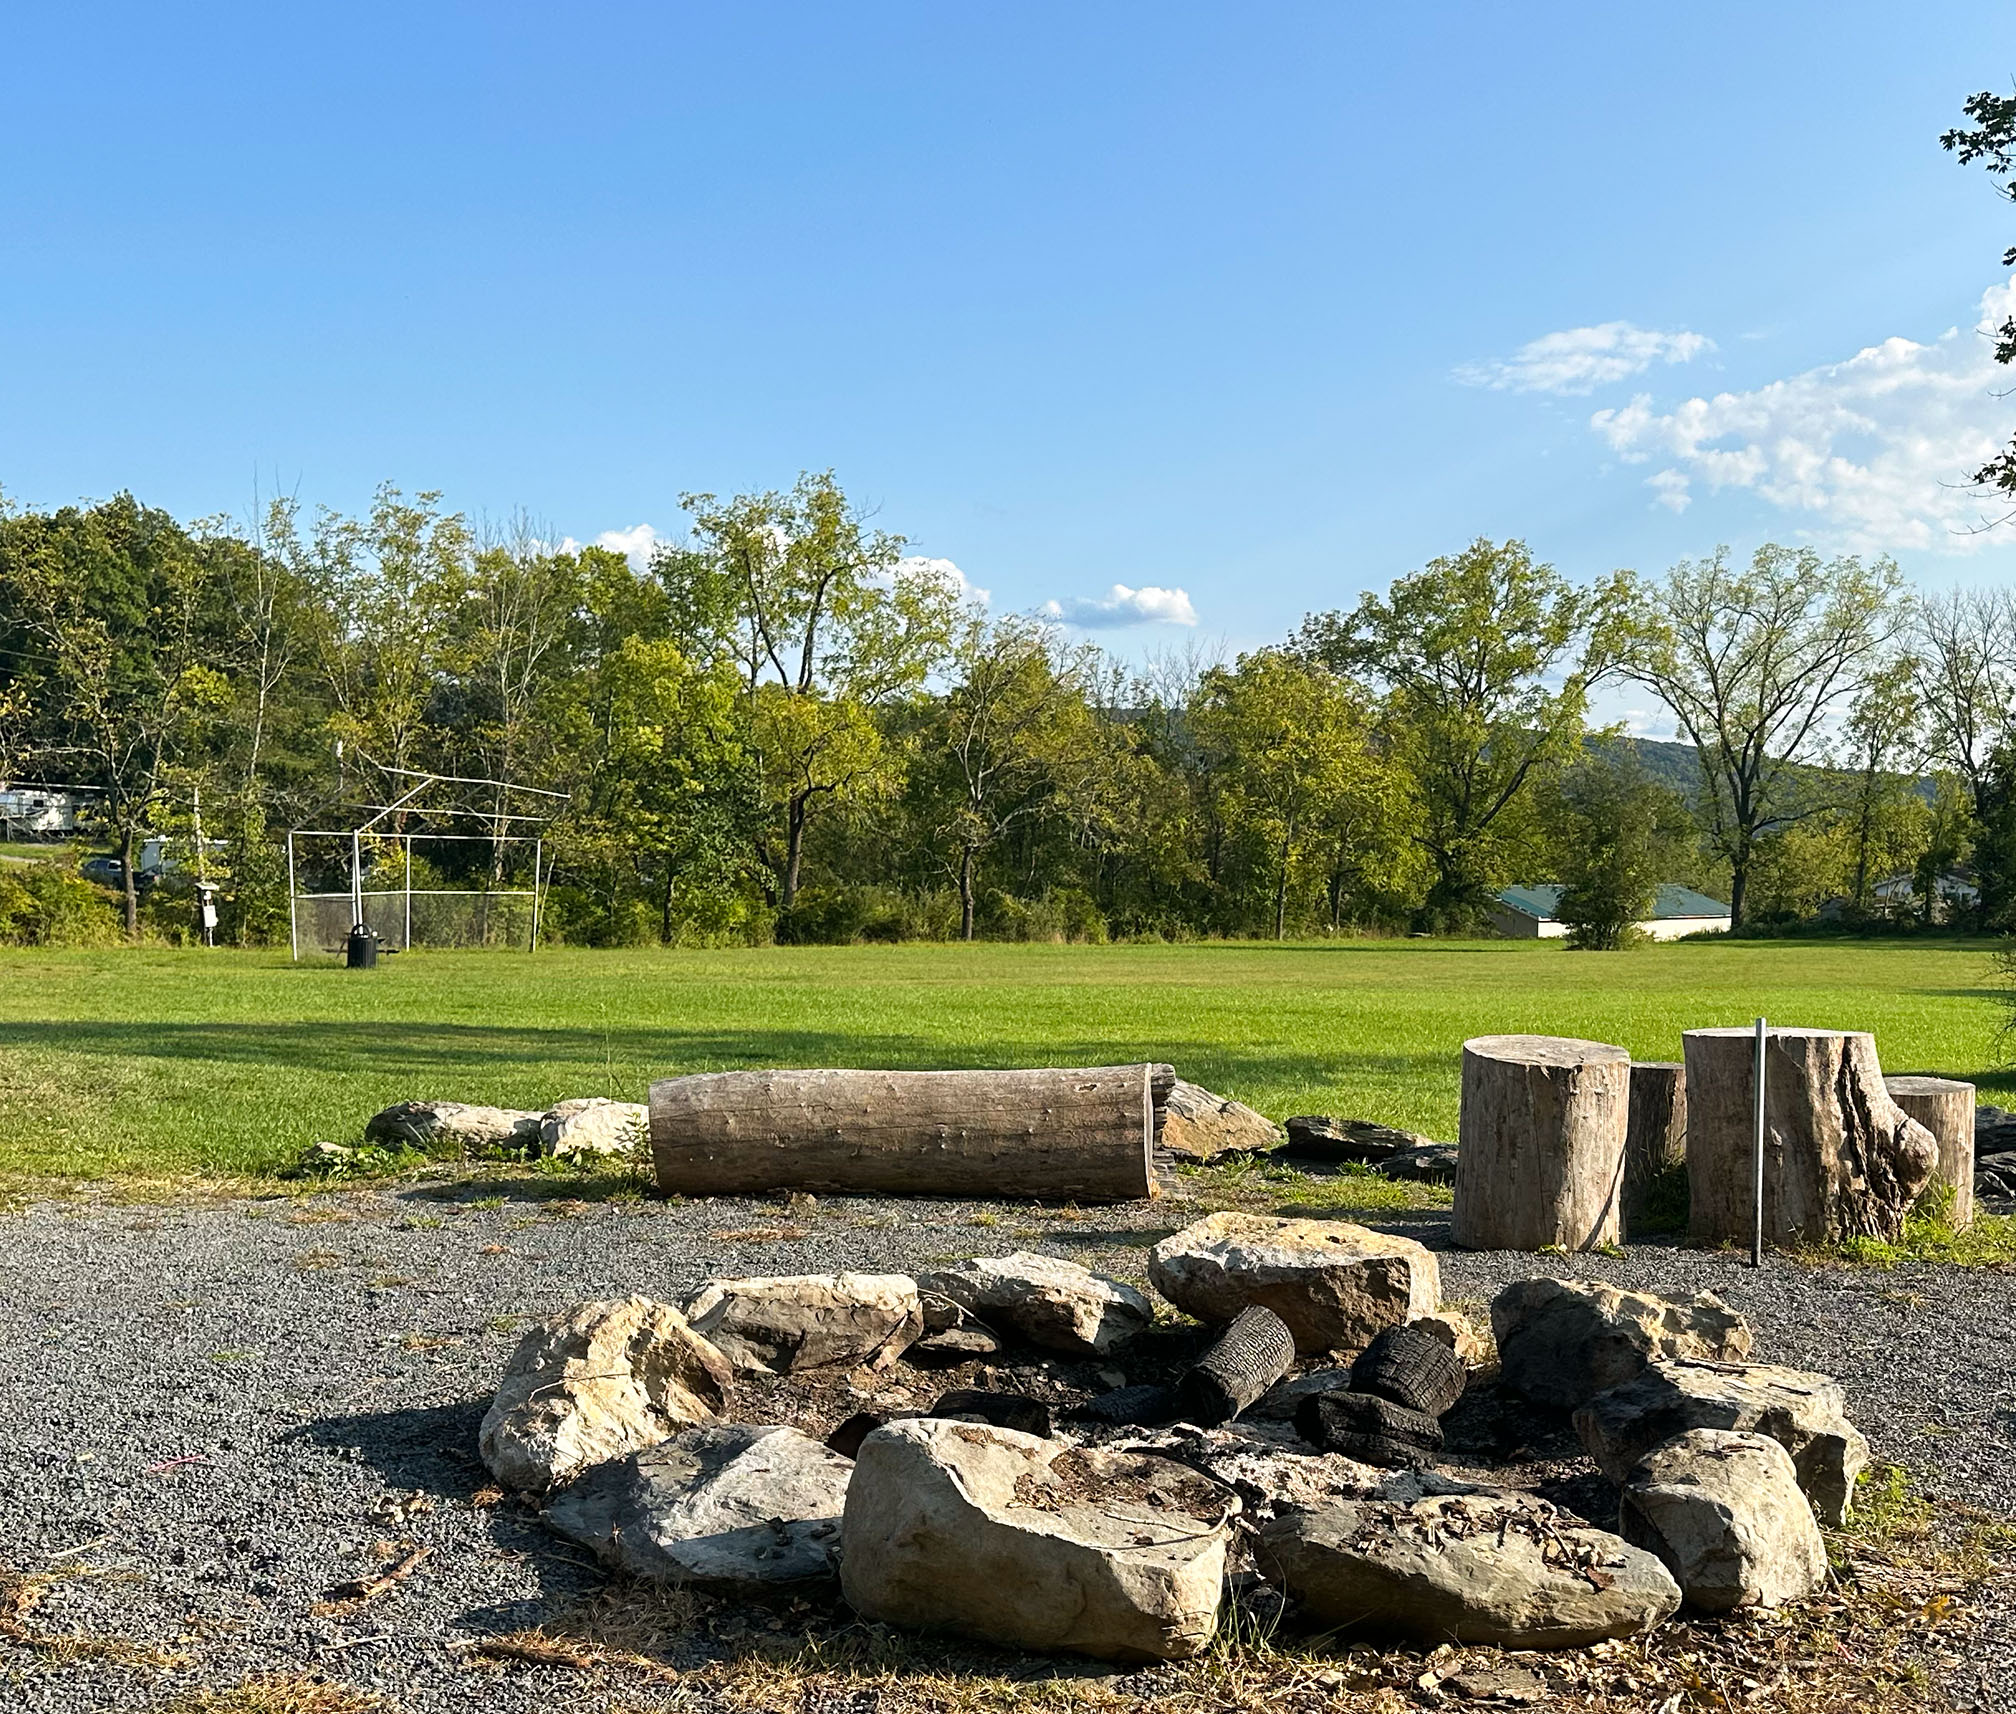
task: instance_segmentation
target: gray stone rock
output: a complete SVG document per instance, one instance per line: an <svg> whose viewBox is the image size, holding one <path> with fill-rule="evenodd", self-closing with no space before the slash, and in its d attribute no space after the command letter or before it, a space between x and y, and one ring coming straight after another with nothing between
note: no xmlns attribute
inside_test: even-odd
<svg viewBox="0 0 2016 1714"><path fill-rule="evenodd" d="M822 1370L883 1369L894 1363L925 1328L915 1281L903 1275L842 1272L822 1275L755 1277L706 1281L682 1307L687 1320L744 1372L776 1375Z"/></svg>
<svg viewBox="0 0 2016 1714"><path fill-rule="evenodd" d="M942 1296L993 1329L1043 1347L1082 1356L1104 1356L1151 1325L1153 1309L1149 1299L1135 1288L1096 1274L1076 1263L1024 1251L1001 1257L976 1258L919 1279L921 1289Z"/></svg>
<svg viewBox="0 0 2016 1714"><path fill-rule="evenodd" d="M557 1103L539 1118L539 1140L543 1153L559 1158L632 1156L645 1146L648 1134L648 1108L642 1104L599 1098L574 1098Z"/></svg>
<svg viewBox="0 0 2016 1714"><path fill-rule="evenodd" d="M1426 1136L1362 1119L1304 1115L1287 1119L1288 1142L1285 1152L1299 1158L1347 1164L1373 1164L1403 1152L1436 1145Z"/></svg>
<svg viewBox="0 0 2016 1714"><path fill-rule="evenodd" d="M1752 1433L1695 1428L1658 1446L1633 1469L1622 1489L1619 1531L1627 1541L1656 1554L1676 1578L1687 1605L1712 1614L1750 1606L1774 1607L1809 1595L1823 1584L1828 1570L1825 1545L1789 1454L1777 1440Z"/></svg>
<svg viewBox="0 0 2016 1714"><path fill-rule="evenodd" d="M1756 1433L1775 1439L1790 1454L1800 1485L1823 1520L1838 1527L1845 1522L1857 1477L1868 1460L1867 1441L1847 1417L1844 1393L1836 1381L1823 1374L1763 1364L1719 1363L1680 1359L1653 1362L1638 1378L1597 1395L1575 1414L1574 1425L1585 1449L1611 1480L1622 1485L1638 1462L1662 1443L1697 1427Z"/></svg>
<svg viewBox="0 0 2016 1714"><path fill-rule="evenodd" d="M1166 1100L1159 1140L1161 1147L1184 1160L1205 1162L1225 1156L1261 1153L1275 1149L1283 1139L1280 1128L1256 1110L1187 1081L1177 1080Z"/></svg>
<svg viewBox="0 0 2016 1714"><path fill-rule="evenodd" d="M845 1506L842 1584L847 1601L864 1619L917 1629L951 1631L1007 1646L1130 1661L1188 1657L1202 1650L1215 1628L1235 1497L1220 1485L1166 1458L1079 1448L980 1424L923 1420L894 1423L868 1436L860 1447Z"/></svg>
<svg viewBox="0 0 2016 1714"><path fill-rule="evenodd" d="M1453 1145L1436 1143L1390 1155L1377 1163L1377 1171L1383 1176L1400 1180L1448 1185L1454 1183L1457 1167L1457 1148Z"/></svg>
<svg viewBox="0 0 2016 1714"><path fill-rule="evenodd" d="M1155 1245L1147 1270L1156 1289L1177 1307L1207 1322L1227 1322L1254 1303L1271 1309L1289 1325L1299 1354L1362 1350L1382 1328L1435 1311L1440 1301L1439 1268L1434 1254L1416 1241L1342 1221L1276 1218L1231 1211L1212 1214Z"/></svg>
<svg viewBox="0 0 2016 1714"><path fill-rule="evenodd" d="M542 1113L446 1101L404 1101L380 1111L366 1123L365 1140L388 1146L410 1146L436 1156L458 1156L498 1151L530 1153L538 1149Z"/></svg>
<svg viewBox="0 0 2016 1714"><path fill-rule="evenodd" d="M478 1437L486 1467L505 1485L537 1492L567 1480L584 1468L658 1443L679 1429L705 1423L724 1405L733 1370L728 1360L668 1305L635 1297L579 1304L526 1332L515 1349Z"/></svg>
<svg viewBox="0 0 2016 1714"><path fill-rule="evenodd" d="M547 1507L546 1522L560 1534L589 1548L609 1567L634 1576L732 1595L759 1595L830 1581L835 1575L845 1497L852 1467L847 1459L792 1428L774 1425L724 1424L686 1430L649 1449L600 1465L559 1493Z"/></svg>
<svg viewBox="0 0 2016 1714"><path fill-rule="evenodd" d="M1633 1379L1655 1358L1680 1357L1739 1363L1749 1355L1753 1339L1746 1321L1711 1292L1680 1301L1590 1281L1533 1278L1509 1284L1493 1300L1490 1313L1505 1385L1533 1402L1571 1410L1603 1390Z"/></svg>
<svg viewBox="0 0 2016 1714"><path fill-rule="evenodd" d="M1346 1631L1423 1643L1494 1644L1510 1648L1564 1648L1647 1632L1680 1606L1680 1591L1660 1559L1612 1534L1579 1525L1545 1501L1515 1492L1478 1492L1406 1502L1353 1502L1289 1514L1262 1527L1255 1550L1258 1569L1321 1623Z"/></svg>

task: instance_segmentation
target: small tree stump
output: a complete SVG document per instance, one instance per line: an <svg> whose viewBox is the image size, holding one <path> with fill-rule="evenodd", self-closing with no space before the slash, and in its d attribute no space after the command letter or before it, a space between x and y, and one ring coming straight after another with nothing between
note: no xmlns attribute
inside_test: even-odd
<svg viewBox="0 0 2016 1714"><path fill-rule="evenodd" d="M1168 1065L1137 1064L1102 1068L944 1071L768 1070L703 1074L657 1081L650 1086L649 1137L659 1189L685 1195L743 1195L781 1189L852 1193L1118 1201L1158 1195L1154 1160L1162 1110L1176 1078Z"/></svg>
<svg viewBox="0 0 2016 1714"><path fill-rule="evenodd" d="M1623 1212L1627 1228L1644 1214L1647 1196L1653 1182L1664 1172L1684 1162L1687 1119L1685 1069L1683 1062L1633 1062L1631 1066L1623 1202Z"/></svg>
<svg viewBox="0 0 2016 1714"><path fill-rule="evenodd" d="M1474 1038L1463 1045L1460 1128L1452 1225L1455 1242L1465 1248L1535 1250L1552 1245L1578 1251L1621 1240L1621 1203L1631 1076L1629 1056L1622 1047L1570 1038L1513 1035Z"/></svg>
<svg viewBox="0 0 2016 1714"><path fill-rule="evenodd" d="M1886 1088L1870 1033L1774 1028L1767 1033L1764 1234L1769 1245L1838 1244L1858 1236L1893 1242L1936 1166L1938 1148L1930 1132L1903 1113ZM1749 1242L1754 1224L1754 1030L1740 1027L1686 1031L1684 1038L1688 1107L1687 1154L1690 1184L1690 1235L1696 1243Z"/></svg>
<svg viewBox="0 0 2016 1714"><path fill-rule="evenodd" d="M1956 1230L1970 1226L1974 1218L1974 1139L1976 1092L1973 1083L1925 1075L1902 1075L1885 1078L1889 1094L1908 1116L1932 1133L1939 1153L1931 1187L1948 1186L1953 1191L1949 1219Z"/></svg>

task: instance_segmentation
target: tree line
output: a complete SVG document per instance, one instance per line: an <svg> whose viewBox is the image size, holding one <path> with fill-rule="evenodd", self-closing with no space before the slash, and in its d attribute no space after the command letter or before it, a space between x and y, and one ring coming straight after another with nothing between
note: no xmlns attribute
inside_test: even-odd
<svg viewBox="0 0 2016 1714"><path fill-rule="evenodd" d="M265 944L287 933L286 828L353 825L408 769L566 793L545 834L551 881L545 933L578 944L1474 931L1508 882L1559 881L1581 944L1617 945L1666 880L1726 896L1739 927L1809 915L1827 899L1849 919L1875 912L1878 882L1913 873L1922 919L1937 917L1939 877L1972 866L1976 927L2016 922L2016 602L2000 593L1910 597L1894 565L1775 546L1576 585L1514 541L1479 540L1233 661L1177 650L1132 668L1034 614L990 615L849 501L831 474L806 474L788 491L680 497L692 532L639 567L605 548L558 546L523 519L491 528L388 484L361 517L271 502L251 525L179 521L130 497L50 510L0 508L0 774L92 787L102 836L122 858L125 933L180 929L172 885L141 896L135 854L150 834L191 845L199 815L227 942ZM1604 682L1637 684L1665 705L1691 752L1684 776L1665 775L1619 732L1591 727L1591 697ZM431 862L461 886L505 884L511 796L470 787L462 806L478 836ZM54 908L0 899L0 926L46 936Z"/></svg>

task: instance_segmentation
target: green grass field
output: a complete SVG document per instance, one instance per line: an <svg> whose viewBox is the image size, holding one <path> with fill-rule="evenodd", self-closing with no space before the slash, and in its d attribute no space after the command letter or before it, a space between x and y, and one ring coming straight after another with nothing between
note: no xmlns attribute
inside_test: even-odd
<svg viewBox="0 0 2016 1714"><path fill-rule="evenodd" d="M1987 944L1702 942L1612 955L1572 954L1542 943L1350 942L1088 948L1011 945L409 955L371 973L289 963L284 955L155 951L0 953L0 1179L18 1186L63 1179L256 1178L288 1164L311 1139L354 1140L370 1112L401 1097L439 1097L538 1107L565 1095L642 1097L653 1076L758 1065L993 1066L1168 1059L1186 1076L1280 1117L1305 1110L1370 1116L1454 1137L1460 1041L1472 1034L1530 1030L1620 1042L1640 1058L1677 1058L1683 1028L1750 1021L1874 1029L1886 1067L1973 1077L1989 1098L2016 1087L1997 1037L2002 1019Z"/></svg>

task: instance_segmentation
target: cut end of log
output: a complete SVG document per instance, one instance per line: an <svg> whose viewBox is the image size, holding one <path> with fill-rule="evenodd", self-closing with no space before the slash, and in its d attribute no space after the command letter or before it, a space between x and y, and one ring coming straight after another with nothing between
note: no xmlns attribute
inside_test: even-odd
<svg viewBox="0 0 2016 1714"><path fill-rule="evenodd" d="M1564 1066L1592 1063L1611 1063L1630 1060L1628 1051L1620 1046L1576 1038L1533 1035L1496 1035L1471 1038L1463 1044L1464 1052L1480 1058L1521 1065Z"/></svg>

